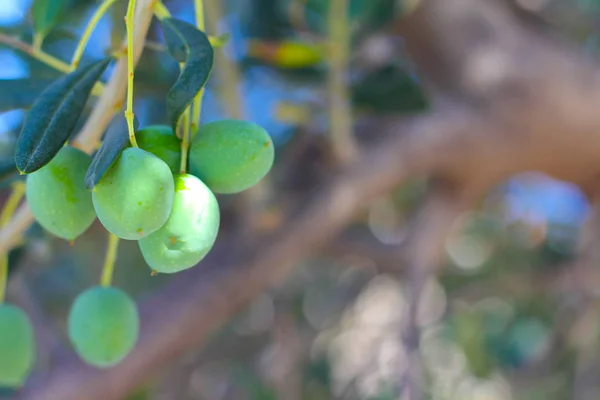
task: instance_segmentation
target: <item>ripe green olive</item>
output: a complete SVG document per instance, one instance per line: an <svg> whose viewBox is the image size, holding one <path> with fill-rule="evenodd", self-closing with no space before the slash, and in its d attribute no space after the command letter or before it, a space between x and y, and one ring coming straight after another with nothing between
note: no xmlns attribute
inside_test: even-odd
<svg viewBox="0 0 600 400"><path fill-rule="evenodd" d="M30 208L35 218L42 227L54 235L67 240L73 240L87 230L96 218L96 214L92 202L92 194L86 188L84 182L85 174L91 163L92 158L87 154L75 148L67 146L62 148L52 161L42 168L28 175L26 182L26 197Z"/></svg>
<svg viewBox="0 0 600 400"><path fill-rule="evenodd" d="M22 310L15 306L7 304L0 304L0 387L5 387L18 388L24 383L32 367L35 360L35 343L32 325L29 318Z"/></svg>
<svg viewBox="0 0 600 400"><path fill-rule="evenodd" d="M166 221L172 209L174 190L174 183L172 173L167 164L156 156L138 148L127 148L97 184L92 193L93 204L99 219L107 230L122 239L135 240L146 236L159 229Z"/></svg>
<svg viewBox="0 0 600 400"><path fill-rule="evenodd" d="M101 368L111 367L121 362L130 352L136 344L139 333L139 318L136 304L126 293L119 289L112 287L95 286L79 294L72 305L68 318L68 332L69 338L76 352L86 363Z"/></svg>
<svg viewBox="0 0 600 400"><path fill-rule="evenodd" d="M259 182L269 171L274 161L274 147L271 138L263 128L251 122L236 120L221 120L204 125L199 130L193 140L189 157L190 171L204 182L214 193L237 193L247 189Z"/></svg>

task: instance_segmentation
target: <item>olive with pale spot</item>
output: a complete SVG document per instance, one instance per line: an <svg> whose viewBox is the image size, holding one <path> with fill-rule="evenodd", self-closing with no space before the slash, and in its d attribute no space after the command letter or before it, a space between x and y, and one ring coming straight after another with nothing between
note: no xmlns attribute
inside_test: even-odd
<svg viewBox="0 0 600 400"><path fill-rule="evenodd" d="M26 197L31 210L38 223L45 229L54 235L67 240L73 240L79 236L88 229L95 219L96 215L92 201L92 194L86 189L84 181L86 172L90 165L92 160L90 156L82 151L69 146L64 146L49 164L27 176L26 185Z"/></svg>
<svg viewBox="0 0 600 400"><path fill-rule="evenodd" d="M139 148L134 147L125 150L93 189L92 196L93 204L100 221L108 231L120 238L130 240L136 240L146 236L159 229L167 221L173 204L174 188L174 182L172 172L166 163L154 155Z"/></svg>
<svg viewBox="0 0 600 400"><path fill-rule="evenodd" d="M175 175L175 191L172 211L167 221L160 229L144 238L139 240L139 246L145 260L153 271L160 273L174 273L190 268L202 260L214 245L219 230L220 220L220 212L218 203L214 195L206 185L197 177L187 174Z"/></svg>

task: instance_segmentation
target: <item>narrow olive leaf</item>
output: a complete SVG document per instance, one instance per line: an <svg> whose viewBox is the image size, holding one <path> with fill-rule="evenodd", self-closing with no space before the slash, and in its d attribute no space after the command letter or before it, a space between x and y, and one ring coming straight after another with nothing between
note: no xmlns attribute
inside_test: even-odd
<svg viewBox="0 0 600 400"><path fill-rule="evenodd" d="M169 51L176 60L185 63L179 77L167 95L167 108L168 118L175 131L179 118L208 80L214 61L214 51L206 34L187 22L172 18L162 19L162 24Z"/></svg>
<svg viewBox="0 0 600 400"><path fill-rule="evenodd" d="M86 188L91 189L98 184L102 177L129 144L129 136L127 122L123 115L119 114L113 118L104 136L103 142L100 148L94 156L91 164L85 176L85 184ZM134 130L137 131L139 126L139 121L134 116Z"/></svg>
<svg viewBox="0 0 600 400"><path fill-rule="evenodd" d="M184 39L178 30L175 29L172 24L168 23L173 20L169 18L161 20L163 31L167 48L171 56L179 63L183 63L187 60L188 48Z"/></svg>
<svg viewBox="0 0 600 400"><path fill-rule="evenodd" d="M47 87L51 84L53 80L45 79L36 79L28 78L26 79L12 79L0 80L0 112L17 109L23 109L28 108L33 104L35 100L43 91Z"/></svg>
<svg viewBox="0 0 600 400"><path fill-rule="evenodd" d="M69 0L34 0L31 11L32 15L34 29L37 34L43 37L47 35L57 22L61 14L68 6Z"/></svg>
<svg viewBox="0 0 600 400"><path fill-rule="evenodd" d="M57 26L48 34L44 42L50 44L63 40L72 41L78 41L78 34L71 29L66 27L61 26Z"/></svg>
<svg viewBox="0 0 600 400"><path fill-rule="evenodd" d="M94 85L113 58L106 58L79 68L73 72L59 78L46 88L33 104L27 115L16 145L15 158L17 168L23 173L31 173L41 168L51 161L69 138L81 115Z"/></svg>

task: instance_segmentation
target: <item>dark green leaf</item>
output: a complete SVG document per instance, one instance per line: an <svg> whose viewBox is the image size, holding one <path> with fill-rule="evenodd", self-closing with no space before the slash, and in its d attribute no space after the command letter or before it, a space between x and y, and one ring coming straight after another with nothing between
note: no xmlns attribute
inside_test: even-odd
<svg viewBox="0 0 600 400"><path fill-rule="evenodd" d="M85 177L85 184L88 189L92 189L100 180L105 173L128 145L129 139L128 129L126 120L122 114L114 117L105 134L102 145L94 157ZM139 124L137 118L134 118L134 130L137 131Z"/></svg>
<svg viewBox="0 0 600 400"><path fill-rule="evenodd" d="M16 109L29 108L35 100L43 91L47 87L52 83L52 80L46 79L36 79L28 78L26 79L18 79L0 80L0 112Z"/></svg>
<svg viewBox="0 0 600 400"><path fill-rule="evenodd" d="M176 60L185 64L178 79L167 94L167 106L168 118L175 131L179 118L208 80L214 61L214 51L206 34L187 22L171 18L162 20L162 25L168 45L169 51Z"/></svg>
<svg viewBox="0 0 600 400"><path fill-rule="evenodd" d="M387 113L392 112L402 112L409 113L422 111L428 108L428 101L418 81L413 77L408 69L397 65L388 65L372 72L359 81L351 88L352 94L352 100L355 107L375 112Z"/></svg>
<svg viewBox="0 0 600 400"><path fill-rule="evenodd" d="M59 26L55 28L50 32L46 38L45 44L51 44L58 41L65 40L74 42L78 42L78 34L71 29L63 26Z"/></svg>
<svg viewBox="0 0 600 400"><path fill-rule="evenodd" d="M43 37L54 27L62 13L66 10L71 2L71 0L35 0L32 6L31 12L32 12L33 23L35 32Z"/></svg>
<svg viewBox="0 0 600 400"><path fill-rule="evenodd" d="M82 113L94 85L113 58L107 58L79 68L73 72L59 78L42 92L29 111L17 142L15 156L17 168L24 173L31 173L41 168L52 160L68 139L76 125Z"/></svg>
<svg viewBox="0 0 600 400"><path fill-rule="evenodd" d="M244 22L242 28L245 36L255 38L261 38L267 40L277 40L284 37L289 37L295 32L290 25L288 11L283 2L276 0L255 0L251 2L246 2L246 6L242 13L242 17Z"/></svg>
<svg viewBox="0 0 600 400"><path fill-rule="evenodd" d="M161 21L162 26L168 50L172 57L179 63L183 63L187 60L188 48L185 41L179 32L167 21L171 20L169 19Z"/></svg>

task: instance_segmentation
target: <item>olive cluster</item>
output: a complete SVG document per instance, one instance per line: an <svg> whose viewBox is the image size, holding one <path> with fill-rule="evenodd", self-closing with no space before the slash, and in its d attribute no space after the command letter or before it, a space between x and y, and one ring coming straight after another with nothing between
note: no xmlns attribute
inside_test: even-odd
<svg viewBox="0 0 600 400"><path fill-rule="evenodd" d="M84 180L93 158L77 148L67 145L45 166L27 176L25 197L38 223L51 234L72 241L85 232L97 218L106 229L118 238L137 241L142 254L153 273L173 273L190 268L202 260L214 245L220 226L220 208L214 193L233 194L247 189L259 182L269 172L274 160L274 148L271 138L263 128L247 121L223 120L201 126L193 138L188 155L190 173L180 171L182 143L169 126L149 126L136 132L137 147L127 147L117 158L92 190L87 190ZM125 292L115 287L98 285L79 294L72 305L68 320L68 335L75 350L87 364L103 368L118 364L134 347L138 337L139 319L135 303ZM25 379L32 365L35 353L32 329L28 317L18 308L6 304L0 307L0 386L17 386Z"/></svg>

